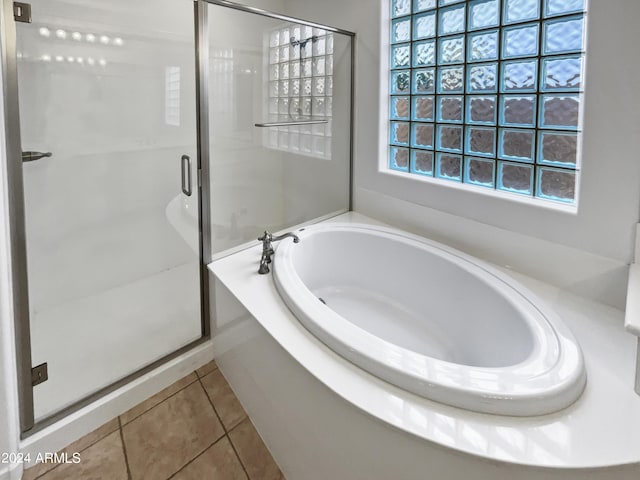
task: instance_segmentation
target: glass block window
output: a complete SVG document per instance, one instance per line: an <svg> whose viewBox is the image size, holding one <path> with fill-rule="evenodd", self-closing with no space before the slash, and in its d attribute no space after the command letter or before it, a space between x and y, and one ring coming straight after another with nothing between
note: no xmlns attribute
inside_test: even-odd
<svg viewBox="0 0 640 480"><path fill-rule="evenodd" d="M579 165L580 117L584 79L585 27L585 0L391 0L389 169L571 204L575 203L576 177Z"/></svg>
<svg viewBox="0 0 640 480"><path fill-rule="evenodd" d="M267 110L270 118L282 121L305 119L325 118L330 121L325 124L302 125L267 128L264 133L267 147L327 159L331 158L331 127L333 91L333 68L334 38L331 32L305 25L288 24L269 33L268 46L269 50Z"/></svg>
<svg viewBox="0 0 640 480"><path fill-rule="evenodd" d="M174 66L167 66L165 69L165 124L173 126L180 126L180 67Z"/></svg>

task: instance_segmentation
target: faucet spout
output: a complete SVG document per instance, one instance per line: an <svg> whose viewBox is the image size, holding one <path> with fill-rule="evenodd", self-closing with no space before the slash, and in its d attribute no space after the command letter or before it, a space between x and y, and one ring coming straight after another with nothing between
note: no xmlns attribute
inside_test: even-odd
<svg viewBox="0 0 640 480"><path fill-rule="evenodd" d="M299 243L300 239L297 235L291 232L287 232L287 233L280 235L281 236L271 237L273 242L282 240L283 239L288 237L292 237L294 243Z"/></svg>
<svg viewBox="0 0 640 480"><path fill-rule="evenodd" d="M274 252L272 243L283 239L289 237L293 238L294 243L298 243L300 240L298 236L292 232L288 232L278 236L274 236L266 230L265 230L262 236L257 238L257 240L262 242L262 254L258 274L266 274L270 272L269 265L272 261L272 256Z"/></svg>

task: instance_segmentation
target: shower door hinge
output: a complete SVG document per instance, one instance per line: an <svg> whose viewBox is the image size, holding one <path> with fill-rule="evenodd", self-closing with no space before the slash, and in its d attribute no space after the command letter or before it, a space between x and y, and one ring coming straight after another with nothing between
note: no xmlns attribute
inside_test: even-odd
<svg viewBox="0 0 640 480"><path fill-rule="evenodd" d="M200 189L202 186L202 171L203 170L199 169L197 171L197 185Z"/></svg>
<svg viewBox="0 0 640 480"><path fill-rule="evenodd" d="M32 22L31 9L31 5L28 3L18 2L14 2L13 4L14 20L17 22L30 23Z"/></svg>
<svg viewBox="0 0 640 480"><path fill-rule="evenodd" d="M46 362L42 364L32 368L31 373L32 382L32 386L35 386L48 380L48 366Z"/></svg>

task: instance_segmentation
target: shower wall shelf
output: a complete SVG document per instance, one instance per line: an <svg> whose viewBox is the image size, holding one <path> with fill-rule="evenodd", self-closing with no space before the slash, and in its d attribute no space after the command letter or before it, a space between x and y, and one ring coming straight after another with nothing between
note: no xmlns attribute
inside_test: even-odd
<svg viewBox="0 0 640 480"><path fill-rule="evenodd" d="M317 119L302 120L298 120L276 121L270 122L254 123L255 127L266 128L270 127L291 126L302 125L323 124L327 124L329 120L325 118L319 118Z"/></svg>

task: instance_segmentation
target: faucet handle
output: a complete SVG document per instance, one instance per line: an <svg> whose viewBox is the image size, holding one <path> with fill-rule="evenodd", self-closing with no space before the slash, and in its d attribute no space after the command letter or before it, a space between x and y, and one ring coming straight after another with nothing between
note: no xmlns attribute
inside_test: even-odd
<svg viewBox="0 0 640 480"><path fill-rule="evenodd" d="M258 241L262 242L262 255L258 272L260 274L264 274L269 273L270 270L268 264L272 263L272 256L275 252L272 243L288 237L292 237L295 244L300 241L298 236L292 232L288 232L278 236L274 236L266 230L265 230L262 236L257 239Z"/></svg>
<svg viewBox="0 0 640 480"><path fill-rule="evenodd" d="M272 237L272 233L271 235L267 230L265 230L262 236L257 238L258 241L264 242L265 240L270 241L271 241Z"/></svg>

